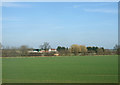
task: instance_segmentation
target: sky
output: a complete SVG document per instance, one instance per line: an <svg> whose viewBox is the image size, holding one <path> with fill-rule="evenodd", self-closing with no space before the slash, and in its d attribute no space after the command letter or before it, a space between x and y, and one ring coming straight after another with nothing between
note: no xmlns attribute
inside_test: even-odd
<svg viewBox="0 0 120 85"><path fill-rule="evenodd" d="M112 49L118 42L118 3L116 2L4 2L2 8L2 44L5 46L13 46L18 47L22 45L27 45L34 48L39 48L39 46L45 42L49 42L52 48L56 48L58 46L62 46L69 47L73 44L76 44L90 46L94 46L103 47L107 49Z"/></svg>

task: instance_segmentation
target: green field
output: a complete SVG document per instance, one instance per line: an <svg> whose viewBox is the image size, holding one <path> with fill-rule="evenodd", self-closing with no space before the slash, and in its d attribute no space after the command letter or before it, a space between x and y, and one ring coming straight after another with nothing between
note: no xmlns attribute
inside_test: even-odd
<svg viewBox="0 0 120 85"><path fill-rule="evenodd" d="M35 57L11 58L3 58L3 83L117 83L118 81L118 75L117 77L118 71L118 56L66 56L63 57Z"/></svg>

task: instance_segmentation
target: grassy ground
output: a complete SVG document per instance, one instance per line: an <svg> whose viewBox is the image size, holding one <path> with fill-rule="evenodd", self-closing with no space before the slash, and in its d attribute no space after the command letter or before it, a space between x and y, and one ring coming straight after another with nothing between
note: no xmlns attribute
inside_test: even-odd
<svg viewBox="0 0 120 85"><path fill-rule="evenodd" d="M118 56L70 56L66 57L35 57L17 58L3 58L3 83L116 83L118 78L117 79L118 69Z"/></svg>

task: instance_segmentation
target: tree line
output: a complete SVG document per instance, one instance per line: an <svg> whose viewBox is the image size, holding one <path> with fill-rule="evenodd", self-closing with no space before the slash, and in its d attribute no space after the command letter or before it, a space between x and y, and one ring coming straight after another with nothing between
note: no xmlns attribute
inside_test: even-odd
<svg viewBox="0 0 120 85"><path fill-rule="evenodd" d="M69 47L59 46L56 48L57 52L53 52L47 53L47 49L48 51L51 47L49 43L48 42L44 42L43 44L39 46L40 50L45 50L46 52L41 54L39 53L34 53L42 56L52 56L56 53L57 53L61 56L74 56L72 55L76 56L80 56L83 55L81 56L88 55L115 55L120 53L119 50L119 46L117 45L116 44L112 50L110 49L104 49L104 47L96 47L98 46L87 47L83 45L74 44ZM15 47L5 47L0 44L0 49L2 49L2 56L5 57L13 57L26 56L30 56L30 53L27 51L32 50L34 49L32 48L31 48L25 45L23 45L17 48Z"/></svg>
<svg viewBox="0 0 120 85"><path fill-rule="evenodd" d="M69 49L64 47L58 46L57 49L61 56L62 55L113 55L117 54L117 50L113 49L114 50L109 49L105 49L102 47L93 47L95 46L91 47L87 47L83 45L80 45L75 44L71 45L71 47Z"/></svg>
<svg viewBox="0 0 120 85"><path fill-rule="evenodd" d="M18 48L14 47L3 47L2 52L2 57L15 57L24 56L28 56L29 52L28 54L28 51L34 49L32 48L27 47L29 46L23 45L22 46Z"/></svg>

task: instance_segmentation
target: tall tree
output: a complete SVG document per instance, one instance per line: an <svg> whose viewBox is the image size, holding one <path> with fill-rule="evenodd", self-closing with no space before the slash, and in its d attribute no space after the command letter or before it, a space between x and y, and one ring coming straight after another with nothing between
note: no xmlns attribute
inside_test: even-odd
<svg viewBox="0 0 120 85"><path fill-rule="evenodd" d="M21 57L22 56L27 56L28 52L28 46L24 45L22 45L19 50L20 50Z"/></svg>
<svg viewBox="0 0 120 85"><path fill-rule="evenodd" d="M74 55L78 55L78 54L80 51L80 46L76 44L73 44L70 49L73 54L74 52Z"/></svg>
<svg viewBox="0 0 120 85"><path fill-rule="evenodd" d="M103 55L104 53L104 52L103 48L98 48L97 51L98 56L99 55Z"/></svg>
<svg viewBox="0 0 120 85"><path fill-rule="evenodd" d="M120 47L116 44L113 49L116 50Z"/></svg>
<svg viewBox="0 0 120 85"><path fill-rule="evenodd" d="M86 46L82 45L80 45L80 52L84 53L88 51L87 50Z"/></svg>
<svg viewBox="0 0 120 85"><path fill-rule="evenodd" d="M115 49L113 50L117 53L115 54L119 54L120 56L120 45L118 45L116 44L113 49Z"/></svg>
<svg viewBox="0 0 120 85"><path fill-rule="evenodd" d="M87 47L88 52L93 53L97 53L97 51L98 47L93 47L95 46L91 47Z"/></svg>
<svg viewBox="0 0 120 85"><path fill-rule="evenodd" d="M64 47L59 46L58 45L57 50L59 53L59 54L63 56L64 55L69 55L70 53L69 49Z"/></svg>
<svg viewBox="0 0 120 85"><path fill-rule="evenodd" d="M48 42L44 42L44 44L42 45L40 45L40 49L43 50L47 51L47 49L48 51L51 47Z"/></svg>

